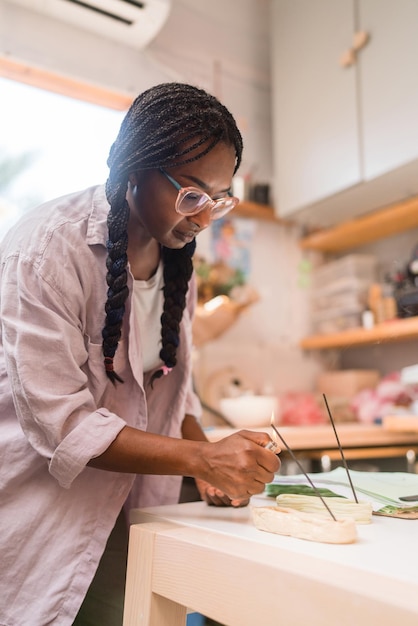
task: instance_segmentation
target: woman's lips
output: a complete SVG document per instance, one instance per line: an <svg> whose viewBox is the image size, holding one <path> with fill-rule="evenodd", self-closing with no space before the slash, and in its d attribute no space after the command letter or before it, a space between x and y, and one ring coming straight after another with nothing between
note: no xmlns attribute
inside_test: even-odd
<svg viewBox="0 0 418 626"><path fill-rule="evenodd" d="M189 243L196 237L198 230L197 232L191 231L184 232L176 230L173 232L176 238L185 243Z"/></svg>

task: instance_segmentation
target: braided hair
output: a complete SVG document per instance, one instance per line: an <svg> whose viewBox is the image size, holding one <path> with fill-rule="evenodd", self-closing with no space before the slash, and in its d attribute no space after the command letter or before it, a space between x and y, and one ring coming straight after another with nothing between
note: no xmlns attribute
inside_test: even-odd
<svg viewBox="0 0 418 626"><path fill-rule="evenodd" d="M124 382L114 370L113 362L120 338L126 300L128 296L127 277L127 262L129 205L126 199L129 176L134 171L181 165L200 159L221 142L234 146L236 155L235 173L240 165L243 147L242 138L232 115L216 98L205 91L190 85L178 83L163 83L146 90L135 99L122 122L118 136L111 148L107 163L109 167L109 176L106 183L106 194L110 207L107 221L109 237L107 243L107 300L105 306L106 317L102 335L102 346L106 373L112 382ZM162 349L159 353L165 367L157 371L152 378L158 378L176 365L176 351L179 344L180 323L186 303L186 296L193 269L192 259L196 244L194 241L177 250L162 247L162 257L164 268L164 305L161 320Z"/></svg>

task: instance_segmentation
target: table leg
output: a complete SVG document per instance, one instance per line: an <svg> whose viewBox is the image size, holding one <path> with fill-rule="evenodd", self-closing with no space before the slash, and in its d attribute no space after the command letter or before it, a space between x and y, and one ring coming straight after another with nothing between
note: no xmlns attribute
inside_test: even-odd
<svg viewBox="0 0 418 626"><path fill-rule="evenodd" d="M130 531L127 570L123 626L175 626L186 626L186 607L153 592L152 585L155 532L143 527L132 525Z"/></svg>

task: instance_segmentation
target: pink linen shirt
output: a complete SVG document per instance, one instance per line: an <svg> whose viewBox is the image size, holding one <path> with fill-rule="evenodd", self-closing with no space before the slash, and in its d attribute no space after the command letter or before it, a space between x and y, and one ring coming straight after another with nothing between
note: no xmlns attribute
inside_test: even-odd
<svg viewBox="0 0 418 626"><path fill-rule="evenodd" d="M113 388L104 371L101 342L106 296L106 249L108 204L101 185L57 199L29 212L5 237L0 247L0 539L1 547L0 626L71 626L89 586L117 516L124 505L137 507L174 503L178 500L181 478L166 476L142 476L98 470L87 466L88 461L105 450L125 425L173 437L181 437L181 423L186 413L200 417L201 408L191 384L191 326L196 294L195 284L192 280L182 321L177 365L170 374L157 380L152 389L149 383L151 372L143 373L141 351L141 331L135 322L131 307L131 296L127 301L121 340L115 359L115 368L125 382ZM129 271L128 284L131 295L133 278Z"/></svg>

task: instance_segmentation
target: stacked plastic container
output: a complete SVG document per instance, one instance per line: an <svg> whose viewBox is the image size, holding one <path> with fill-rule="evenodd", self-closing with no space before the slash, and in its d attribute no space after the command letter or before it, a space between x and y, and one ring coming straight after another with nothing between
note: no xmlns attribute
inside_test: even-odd
<svg viewBox="0 0 418 626"><path fill-rule="evenodd" d="M356 327L362 327L362 313L367 307L368 290L371 284L377 281L377 260L375 256L363 254L350 254L325 264L313 270L312 275L312 297L311 301L312 311L313 331L320 334L329 334Z"/></svg>

